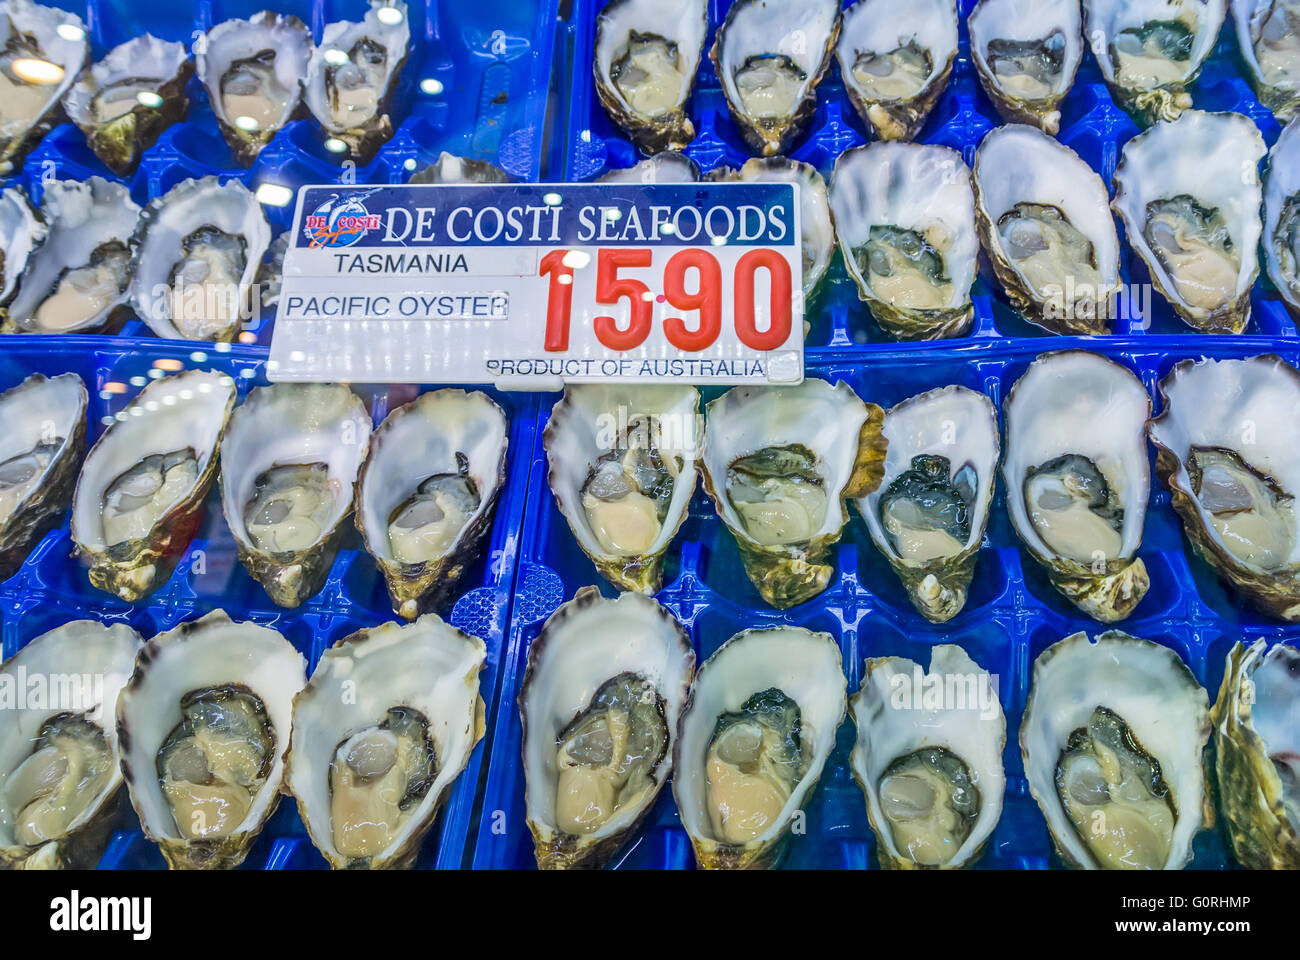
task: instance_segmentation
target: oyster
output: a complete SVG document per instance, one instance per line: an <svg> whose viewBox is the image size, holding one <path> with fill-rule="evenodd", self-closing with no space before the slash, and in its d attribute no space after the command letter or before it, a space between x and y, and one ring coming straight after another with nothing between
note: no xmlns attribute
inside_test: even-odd
<svg viewBox="0 0 1300 960"><path fill-rule="evenodd" d="M609 170L597 178L598 182L631 183L686 183L700 180L699 168L694 162L682 154L674 151L666 151L646 158L627 168Z"/></svg>
<svg viewBox="0 0 1300 960"><path fill-rule="evenodd" d="M169 126L183 119L190 103L184 89L195 70L183 43L167 42L146 34L122 43L82 73L63 100L68 117L81 129L90 148L111 171L126 178L134 171L141 156Z"/></svg>
<svg viewBox="0 0 1300 960"><path fill-rule="evenodd" d="M13 575L42 536L59 525L72 500L77 473L86 448L88 394L79 376L69 373L48 379L37 373L0 395L0 419L8 426L0 435L0 581Z"/></svg>
<svg viewBox="0 0 1300 960"><path fill-rule="evenodd" d="M1107 85L1118 103L1145 123L1175 120L1193 104L1189 89L1215 45L1226 14L1227 0L1083 0L1085 29ZM1186 155L1189 161L1197 159L1195 153Z"/></svg>
<svg viewBox="0 0 1300 960"><path fill-rule="evenodd" d="M1150 488L1148 460L1144 432L1151 405L1146 389L1129 369L1101 355L1078 350L1042 354L1014 384L1003 405L1008 443L1003 468L1009 517L1021 541L1034 559L1045 567L1054 587L1086 614L1105 623L1128 617L1149 589L1149 579L1143 560L1138 556Z"/></svg>
<svg viewBox="0 0 1300 960"><path fill-rule="evenodd" d="M591 558L599 573L620 589L653 594L660 586L663 556L684 519L696 486L695 467L699 449L698 392L694 387L647 385L570 385L552 410L543 438L549 465L548 481L557 504L581 549Z"/></svg>
<svg viewBox="0 0 1300 960"><path fill-rule="evenodd" d="M0 105L0 177L12 174L25 155L61 117L60 101L90 58L90 49L85 23L75 14L23 0L5 0L0 5Z"/></svg>
<svg viewBox="0 0 1300 960"><path fill-rule="evenodd" d="M1126 144L1116 175L1117 193L1113 206L1123 219L1129 241L1149 268L1154 284L1189 325L1208 333L1241 333L1251 318L1250 293L1258 271L1257 251L1262 231L1260 212L1262 197L1258 167L1265 154L1264 142L1254 122L1240 114L1187 111L1176 122L1159 124Z"/></svg>
<svg viewBox="0 0 1300 960"><path fill-rule="evenodd" d="M134 808L146 837L158 845L172 869L228 869L240 865L279 799L293 699L305 683L305 659L277 631L250 623L232 621L224 611L216 611L158 634L141 649L134 672L117 700L117 733L122 753L121 766Z"/></svg>
<svg viewBox="0 0 1300 960"><path fill-rule="evenodd" d="M624 593L614 600L604 599L594 587L585 587L548 619L541 633L529 648L527 668L519 695L528 822L539 867L546 869L597 868L611 860L644 820L671 772L678 722L694 670L695 656L683 626L654 600L635 593Z"/></svg>
<svg viewBox="0 0 1300 960"><path fill-rule="evenodd" d="M924 340L963 336L970 328L974 314L970 291L976 277L979 249L970 172L958 152L945 147L883 142L846 151L836 162L829 189L829 200L839 246L847 269L879 325L888 333L902 340Z"/></svg>
<svg viewBox="0 0 1300 960"><path fill-rule="evenodd" d="M1057 853L1068 866L1084 869L1181 869L1191 859L1193 838L1213 817L1206 788L1202 754L1210 733L1207 695L1175 650L1116 631L1107 631L1092 641L1081 631L1056 643L1037 656L1020 734L1021 753L1029 789L1044 814Z"/></svg>
<svg viewBox="0 0 1300 960"><path fill-rule="evenodd" d="M141 637L124 624L105 625L88 619L71 622L35 638L0 667L10 690L27 690L29 679L46 678L49 697L33 703L8 704L6 723L0 729L0 868L93 868L107 842L120 796L119 744L113 711L120 689L131 674Z"/></svg>
<svg viewBox="0 0 1300 960"><path fill-rule="evenodd" d="M360 162L368 162L380 145L392 136L393 126L390 114L394 92L410 43L410 29L406 4L401 0L372 0L362 22L339 22L326 25L320 43L312 53L304 83L304 101L328 135L342 141Z"/></svg>
<svg viewBox="0 0 1300 960"><path fill-rule="evenodd" d="M76 486L71 517L71 534L78 554L89 559L89 580L96 587L133 604L160 586L169 576L200 523L202 503L217 473L217 450L235 399L235 385L229 376L208 371L192 370L150 382L97 440L84 461Z"/></svg>
<svg viewBox="0 0 1300 960"><path fill-rule="evenodd" d="M1119 243L1107 189L1098 175L1072 150L1031 126L1009 125L993 130L981 143L975 161L976 214L980 235L997 275L1013 304L1032 322L1058 334L1101 335L1110 333L1110 321L1121 284Z"/></svg>
<svg viewBox="0 0 1300 960"><path fill-rule="evenodd" d="M844 12L836 52L845 86L853 104L875 138L883 140L909 140L917 135L947 84L958 49L958 18L954 0L912 0L908 3L898 3L893 0L859 0Z"/></svg>
<svg viewBox="0 0 1300 960"><path fill-rule="evenodd" d="M7 305L16 294L20 280L32 258L47 236L47 225L31 204L22 186L13 186L0 191L0 322L7 318Z"/></svg>
<svg viewBox="0 0 1300 960"><path fill-rule="evenodd" d="M131 254L129 246L141 212L124 185L93 176L85 181L50 181L45 186L41 212L49 228L46 240L30 258L8 310L8 320L18 331L40 333L84 333L117 329L126 318Z"/></svg>
<svg viewBox="0 0 1300 960"><path fill-rule="evenodd" d="M882 434L883 412L877 405L862 402L846 384L808 378L799 386L737 387L708 404L701 467L705 489L735 540L746 572L766 603L784 610L810 599L826 589L834 569L827 561L849 517L844 500L864 497L881 485L887 442Z"/></svg>
<svg viewBox="0 0 1300 960"><path fill-rule="evenodd" d="M858 730L850 761L854 776L863 791L881 865L884 869L963 868L976 862L1001 815L1005 785L1002 756L1006 738L1006 723L993 678L956 645L933 646L928 674L914 661L899 657L867 658L862 688L849 704Z"/></svg>
<svg viewBox="0 0 1300 960"><path fill-rule="evenodd" d="M183 181L150 203L141 215L133 241L133 276L131 292L136 312L158 336L172 339L234 341L243 321L251 315L253 285L271 241L270 228L256 198L241 182L232 179L223 184L215 177Z"/></svg>
<svg viewBox="0 0 1300 960"><path fill-rule="evenodd" d="M1228 655L1222 685L1211 715L1214 734L1219 804L1237 860L1248 869L1300 869L1300 651L1279 642L1267 651L1264 639L1247 647L1238 641Z"/></svg>
<svg viewBox="0 0 1300 960"><path fill-rule="evenodd" d="M828 72L840 25L841 0L805 0L799 3L774 3L767 0L738 0L731 4L717 34L711 56L733 119L748 143L767 158L784 152L806 127L817 105L816 88Z"/></svg>
<svg viewBox="0 0 1300 960"><path fill-rule="evenodd" d="M796 627L744 630L719 647L698 670L680 720L674 754L673 790L682 823L691 839L698 865L706 869L747 869L775 867L784 852L793 821L815 787L835 743L836 732L846 713L846 687L839 648L832 636Z"/></svg>
<svg viewBox="0 0 1300 960"><path fill-rule="evenodd" d="M459 157L443 151L436 162L414 172L408 182L412 184L469 183L506 183L510 180L504 171L489 162Z"/></svg>
<svg viewBox="0 0 1300 960"><path fill-rule="evenodd" d="M357 475L368 451L372 422L363 402L345 385L320 383L282 383L254 389L234 412L221 447L222 508L242 563L278 606L294 608L321 589L336 555L353 503Z"/></svg>
<svg viewBox="0 0 1300 960"><path fill-rule="evenodd" d="M355 521L366 545L386 579L395 612L410 621L423 612L449 606L466 571L480 557L505 477L509 425L501 408L483 393L446 389L427 393L393 410L370 436L370 450L357 479Z"/></svg>
<svg viewBox="0 0 1300 960"><path fill-rule="evenodd" d="M1286 123L1294 118L1300 110L1300 0L1232 0L1231 9L1241 53L1257 95L1263 104L1274 112L1280 122Z"/></svg>
<svg viewBox="0 0 1300 960"><path fill-rule="evenodd" d="M960 386L951 386L906 399L886 413L882 433L888 442L883 481L877 490L854 502L876 545L900 577L917 611L932 622L944 622L959 613L964 605L986 525L995 484L999 442L996 411L987 396Z"/></svg>
<svg viewBox="0 0 1300 960"><path fill-rule="evenodd" d="M239 163L249 167L263 148L293 116L301 103L303 78L307 77L313 47L310 30L299 18L264 10L246 19L232 19L216 25L194 42L196 72L205 89L222 133Z"/></svg>
<svg viewBox="0 0 1300 960"><path fill-rule="evenodd" d="M1300 373L1276 356L1256 356L1248 359L1178 363L1160 385L1165 409L1149 426L1150 438L1157 451L1156 471L1170 491L1172 503L1196 552L1266 614L1289 621L1300 621L1300 514L1293 503L1300 488L1300 458L1294 438L1294 424L1300 420Z"/></svg>
<svg viewBox="0 0 1300 960"><path fill-rule="evenodd" d="M709 24L707 0L610 0L596 19L593 68L597 93L608 114L646 155L684 148L694 137L695 129L685 110L693 88Z"/></svg>
<svg viewBox="0 0 1300 960"><path fill-rule="evenodd" d="M409 868L446 797L484 733L484 706L479 687L487 650L482 640L465 634L430 613L409 624L387 623L349 635L324 652L305 688L294 697L291 741L285 759L285 789L295 797L310 838L333 868Z"/></svg>
<svg viewBox="0 0 1300 960"><path fill-rule="evenodd" d="M1072 86L1084 52L1079 0L981 0L968 17L972 56L983 88L1006 122L1030 124L1053 136L1059 132L1061 117L1060 105Z"/></svg>
<svg viewBox="0 0 1300 960"><path fill-rule="evenodd" d="M1267 180L1264 195L1264 259L1269 277L1291 309L1300 314L1300 120L1295 120L1284 130L1270 153Z"/></svg>

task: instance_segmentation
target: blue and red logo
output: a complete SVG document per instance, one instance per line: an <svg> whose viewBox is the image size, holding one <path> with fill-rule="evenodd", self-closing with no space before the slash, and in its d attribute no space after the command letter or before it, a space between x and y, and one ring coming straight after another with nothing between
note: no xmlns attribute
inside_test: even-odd
<svg viewBox="0 0 1300 960"><path fill-rule="evenodd" d="M368 231L380 229L381 217L377 214L371 214L364 203L365 195L341 198L336 193L305 217L303 230L310 247L345 247L355 244L365 236Z"/></svg>

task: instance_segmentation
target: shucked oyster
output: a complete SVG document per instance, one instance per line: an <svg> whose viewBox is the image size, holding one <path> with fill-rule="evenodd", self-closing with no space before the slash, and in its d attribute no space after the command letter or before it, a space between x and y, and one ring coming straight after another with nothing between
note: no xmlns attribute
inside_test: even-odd
<svg viewBox="0 0 1300 960"><path fill-rule="evenodd" d="M969 330L974 314L970 291L976 277L979 247L970 172L958 152L942 146L884 143L848 150L837 159L829 190L830 206L844 263L877 322L887 332L902 340L921 340L963 336Z"/></svg>
<svg viewBox="0 0 1300 960"><path fill-rule="evenodd" d="M5 0L0 5L0 177L12 173L25 154L58 121L60 101L90 58L90 47L84 22L75 14L23 0Z"/></svg>
<svg viewBox="0 0 1300 960"><path fill-rule="evenodd" d="M442 609L453 600L462 577L481 554L505 477L508 424L501 408L483 393L448 389L429 392L393 410L370 436L370 451L358 475L355 512L357 529L386 579L395 612L409 621L425 611Z"/></svg>
<svg viewBox="0 0 1300 960"><path fill-rule="evenodd" d="M326 25L319 45L313 51L304 82L304 100L327 134L342 141L361 162L368 162L378 147L392 136L393 126L390 114L393 94L410 45L410 32L406 4L401 0L372 0L362 22L339 22Z"/></svg>
<svg viewBox="0 0 1300 960"><path fill-rule="evenodd" d="M553 409L543 439L549 463L548 481L557 504L578 543L602 575L621 589L652 593L660 586L663 556L684 519L696 485L695 466L699 451L698 392L694 387L571 385Z"/></svg>
<svg viewBox="0 0 1300 960"><path fill-rule="evenodd" d="M1264 259L1269 277L1292 310L1300 314L1300 118L1288 124L1270 153L1264 199Z"/></svg>
<svg viewBox="0 0 1300 960"><path fill-rule="evenodd" d="M683 148L695 137L694 127L686 112L709 25L707 0L610 0L597 17L593 66L597 93L608 114L646 155Z"/></svg>
<svg viewBox="0 0 1300 960"><path fill-rule="evenodd" d="M1300 650L1279 642L1265 653L1266 641L1258 640L1249 647L1237 642L1228 655L1223 682L1212 712L1219 802L1237 860L1248 869L1300 869Z"/></svg>
<svg viewBox="0 0 1300 960"><path fill-rule="evenodd" d="M700 177L699 167L683 154L672 151L666 151L646 158L627 168L609 170L597 178L598 182L627 183L685 183L698 181Z"/></svg>
<svg viewBox="0 0 1300 960"><path fill-rule="evenodd" d="M993 678L956 645L943 644L933 647L928 674L914 661L898 657L867 658L862 688L849 704L858 730L850 761L854 776L865 795L869 819L877 840L877 855L884 869L961 868L974 864L1001 816L1005 786L1002 758L1007 726Z"/></svg>
<svg viewBox="0 0 1300 960"><path fill-rule="evenodd" d="M1242 58L1247 66L1252 83L1260 100L1284 123L1294 118L1300 108L1300 0L1232 0L1231 7Z"/></svg>
<svg viewBox="0 0 1300 960"><path fill-rule="evenodd" d="M285 759L285 787L295 798L311 839L332 867L381 869L409 867L441 806L484 733L484 705L478 686L487 651L482 640L466 635L430 613L409 624L388 623L352 634L325 651L305 688L294 697L291 741Z"/></svg>
<svg viewBox="0 0 1300 960"><path fill-rule="evenodd" d="M1031 124L1054 136L1060 130L1060 105L1072 85L1084 51L1079 0L981 0L968 18L972 56L984 89L1007 122Z"/></svg>
<svg viewBox="0 0 1300 960"><path fill-rule="evenodd" d="M47 234L47 227L43 219L32 206L24 189L20 186L12 186L0 191L0 322L7 318L6 307L16 294L19 282L34 252L39 249Z"/></svg>
<svg viewBox="0 0 1300 960"><path fill-rule="evenodd" d="M321 589L339 547L344 523L353 509L354 484L369 447L371 420L363 402L342 384L284 383L254 389L233 415L221 448L222 507L241 561L277 605L294 608Z"/></svg>
<svg viewBox="0 0 1300 960"><path fill-rule="evenodd" d="M981 238L998 278L1014 305L1032 322L1059 334L1099 335L1109 333L1112 308L1121 285L1118 238L1106 188L1099 176L1072 150L1031 126L1007 125L988 134L978 149L975 165L976 214Z"/></svg>
<svg viewBox="0 0 1300 960"><path fill-rule="evenodd" d="M947 84L958 49L958 19L954 0L912 0L906 4L888 0L859 0L844 12L836 53L849 97L875 137L884 140L912 139L918 133Z"/></svg>
<svg viewBox="0 0 1300 960"><path fill-rule="evenodd" d="M117 731L122 753L121 767L145 836L157 844L173 869L229 869L239 865L277 804L284 770L283 757L290 733L292 700L305 683L305 659L277 631L251 623L235 622L220 610L157 635L140 650L134 672L117 700Z"/></svg>
<svg viewBox="0 0 1300 960"><path fill-rule="evenodd" d="M1240 114L1187 111L1176 122L1159 124L1127 143L1115 176L1117 187L1114 208L1123 218L1129 241L1149 268L1153 282L1187 324L1208 333L1241 333L1251 318L1250 293L1258 271L1257 251L1262 231L1260 212L1262 197L1258 168L1265 153L1265 144L1254 122Z"/></svg>
<svg viewBox="0 0 1300 960"><path fill-rule="evenodd" d="M1259 356L1248 359L1178 363L1160 385L1165 409L1149 426L1150 438L1157 451L1156 471L1170 491L1172 503L1194 548L1212 567L1267 614L1289 621L1300 621L1300 515L1294 500L1300 489L1300 455L1294 439L1294 425L1300 418L1300 373L1276 356Z"/></svg>
<svg viewBox="0 0 1300 960"><path fill-rule="evenodd" d="M878 487L883 475L887 442L882 435L883 410L858 398L846 384L808 378L800 386L736 387L706 407L705 445L699 464L706 490L737 544L745 570L765 602L783 610L810 599L826 588L833 572L828 557L849 517L844 500L866 496Z"/></svg>
<svg viewBox="0 0 1300 960"><path fill-rule="evenodd" d="M549 618L529 649L527 667L519 696L528 820L540 869L597 868L612 859L648 814L671 772L679 719L694 670L695 654L681 625L653 599L629 592L609 601L593 587L585 587Z"/></svg>
<svg viewBox="0 0 1300 960"><path fill-rule="evenodd" d="M691 839L698 865L706 869L739 869L775 867L790 837L791 822L817 784L846 711L846 687L839 648L832 636L796 627L747 630L730 638L699 668L681 718L674 757L673 791L682 822Z"/></svg>
<svg viewBox="0 0 1300 960"><path fill-rule="evenodd" d="M217 24L194 43L196 72L205 88L222 132L238 162L248 167L273 136L290 120L301 102L303 78L307 77L312 50L311 32L299 18L263 10L246 20L233 19Z"/></svg>
<svg viewBox="0 0 1300 960"><path fill-rule="evenodd" d="M1068 866L1085 869L1181 869L1191 859L1193 838L1211 817L1202 756L1210 731L1207 694L1174 650L1116 631L1107 631L1092 641L1082 632L1055 643L1037 657L1019 738L1028 786L1046 819L1056 851Z"/></svg>
<svg viewBox="0 0 1300 960"><path fill-rule="evenodd" d="M28 703L7 703L5 724L0 727L0 868L92 868L106 844L117 808L122 777L114 709L120 689L131 674L141 637L124 624L105 625L91 620L73 621L34 639L0 667L8 691L29 690L28 681L45 677L50 697Z"/></svg>
<svg viewBox="0 0 1300 960"><path fill-rule="evenodd" d="M509 178L503 170L489 162L459 157L443 151L436 162L414 172L408 182L412 184L469 183L508 183Z"/></svg>
<svg viewBox="0 0 1300 960"><path fill-rule="evenodd" d="M816 107L816 88L828 71L840 24L841 0L804 0L798 3L783 3L766 0L735 0L718 31L711 56L732 116L748 143L766 157L783 153L805 128Z"/></svg>
<svg viewBox="0 0 1300 960"><path fill-rule="evenodd" d="M935 623L949 620L963 609L988 517L1000 451L996 412L989 397L958 385L914 396L886 412L882 433L888 442L881 487L854 502L874 542L898 574L918 612Z"/></svg>
<svg viewBox="0 0 1300 960"><path fill-rule="evenodd" d="M127 177L134 171L142 153L150 147L165 130L185 116L189 103L184 89L194 70L184 45L178 42L166 42L145 33L119 45L81 74L64 99L64 106L70 119L81 129L91 149L117 175Z"/></svg>
<svg viewBox="0 0 1300 960"><path fill-rule="evenodd" d="M1011 390L1005 402L1007 445L1003 466L1008 515L1025 548L1046 569L1056 589L1087 614L1105 623L1128 617L1146 593L1150 581L1143 561L1138 557L1150 487L1144 432L1151 402L1140 380L1127 368L1098 354L1074 350L1045 354L1032 363Z"/></svg>
<svg viewBox="0 0 1300 960"><path fill-rule="evenodd" d="M217 450L235 399L235 385L228 375L192 370L150 382L92 447L80 472L73 500L70 531L78 554L89 558L89 579L94 586L134 603L164 583L198 527L203 500L217 473Z"/></svg>
<svg viewBox="0 0 1300 960"><path fill-rule="evenodd" d="M51 181L45 185L41 212L50 230L44 243L30 258L8 312L8 322L20 331L38 333L84 333L116 329L126 318L125 302L130 281L131 241L141 210L131 199L126 186L94 176L85 181Z"/></svg>

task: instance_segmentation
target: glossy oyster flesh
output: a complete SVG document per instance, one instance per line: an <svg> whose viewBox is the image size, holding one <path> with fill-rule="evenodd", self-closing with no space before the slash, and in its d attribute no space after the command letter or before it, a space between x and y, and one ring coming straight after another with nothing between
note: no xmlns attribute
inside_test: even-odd
<svg viewBox="0 0 1300 960"><path fill-rule="evenodd" d="M1053 136L1060 132L1060 104L1071 88L1084 51L1079 0L982 0L968 18L972 56L984 89L1006 122L1030 124Z"/></svg>
<svg viewBox="0 0 1300 960"><path fill-rule="evenodd" d="M60 101L90 58L90 47L85 23L75 14L23 0L6 0L0 7L0 176L8 176L20 165L24 156L61 117Z"/></svg>
<svg viewBox="0 0 1300 960"><path fill-rule="evenodd" d="M1270 152L1264 198L1264 223L1263 246L1264 260L1269 278L1292 310L1300 314L1300 119L1287 126Z"/></svg>
<svg viewBox="0 0 1300 960"><path fill-rule="evenodd" d="M1292 121L1300 108L1300 3L1295 0L1231 0L1231 11L1236 30L1242 60L1246 65L1249 77L1261 102L1273 112L1281 123Z"/></svg>

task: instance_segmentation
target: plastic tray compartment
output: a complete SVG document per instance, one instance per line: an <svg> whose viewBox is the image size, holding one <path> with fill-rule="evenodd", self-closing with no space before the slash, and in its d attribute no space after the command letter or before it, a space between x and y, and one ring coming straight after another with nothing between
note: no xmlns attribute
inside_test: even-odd
<svg viewBox="0 0 1300 960"><path fill-rule="evenodd" d="M606 0L573 0L571 15L561 23L561 55L571 60L569 96L561 99L565 180L588 180L610 169L629 167L642 156L605 112L596 94L592 68L596 17ZM1060 139L1092 166L1114 194L1113 175L1124 144L1139 132L1133 120L1111 99L1093 54L1087 52L1063 109ZM838 256L808 306L810 359L826 361L889 349L893 339L876 324ZM983 136L1003 122L981 87L970 53L966 19L976 0L959 0L960 30L959 53L949 83L916 141L959 149L969 165ZM698 135L684 150L705 172L721 165L738 166L753 154L734 124L708 53L732 0L709 0L710 28L689 109ZM868 141L868 133L845 93L837 60L818 89L819 104L805 134L795 142L787 155L817 167L827 178L839 154ZM1270 146L1281 130L1272 114L1256 100L1240 62L1235 31L1230 16L1193 92L1196 108L1240 112L1254 119ZM995 280L985 256L972 294L976 313L971 334L954 342L994 338L1053 337L1017 314ZM1155 334L1197 336L1153 290L1149 299L1122 297L1127 309L1111 326L1116 336ZM1247 334L1296 336L1296 322L1267 278L1261 278L1253 296L1254 312ZM1138 256L1124 243L1120 270L1125 286L1149 284L1149 272Z"/></svg>
<svg viewBox="0 0 1300 960"><path fill-rule="evenodd" d="M73 547L67 521L44 537L18 572L0 587L0 642L5 660L33 638L68 621L86 618L129 624L146 638L219 607L235 618L278 629L307 659L311 670L324 649L356 630L394 619L383 579L354 529L350 529L322 590L294 611L276 607L240 563L214 487L205 505L200 530L179 561L171 578L149 597L132 606L91 586L81 562L70 556ZM157 341L151 350L70 337L51 346L48 338L17 339L0 354L0 388L7 389L35 371L51 375L72 371L83 377L90 395L90 443L104 431L103 420L122 410L147 380L177 367L214 369L234 377L241 401L252 387L266 383L261 352L237 347L222 353L178 352ZM510 418L507 478L481 561L466 574L464 591L446 617L455 626L486 641L488 659L481 677L481 694L492 711L507 623L536 421L536 396L489 392ZM454 785L416 863L419 867L458 868L466 855L485 748L481 744ZM325 868L325 862L309 841L293 801L287 797L267 824L244 864L249 868ZM145 838L126 801L100 868L165 867L160 851ZM394 407L427 388L395 387L356 390L367 401L376 424Z"/></svg>
<svg viewBox="0 0 1300 960"><path fill-rule="evenodd" d="M855 507L834 557L836 572L826 592L784 613L765 606L743 572L733 539L700 489L668 556L660 599L686 626L701 662L737 630L785 623L828 632L839 640L850 696L860 687L864 657L900 655L928 665L930 648L937 643L956 642L997 679L1009 731L1004 757L1008 785L1003 815L979 865L986 868L1042 868L1058 866L1042 816L1027 790L1017 738L1035 659L1048 645L1079 630L1094 636L1107 628L1083 616L1052 588L1045 573L1021 547L1006 517L1004 486L1000 478L965 609L947 624L933 625L914 612L898 580L871 540ZM546 458L539 441L555 396L542 396L515 598L502 669L502 686L474 859L475 867L533 867L532 841L525 819L520 726L517 701L528 650L547 616L581 586L598 583L608 596L614 593L577 546L546 485ZM1151 590L1120 629L1176 649L1214 699L1222 678L1224 657L1234 640L1300 641L1300 627L1264 619L1226 589L1211 569L1193 554L1155 470L1141 554L1150 574ZM887 408L914 394L955 383L986 393L998 407L1015 380L1051 341L987 342L875 352L869 365L842 363L811 366L807 375L850 384L860 396ZM847 766L856 726L846 718L820 783L807 806L807 834L792 838L785 865L798 868L862 868L876 865L864 799ZM1176 348L1165 338L1108 339L1099 350L1135 371L1155 399L1157 382L1183 357L1240 357L1276 351L1275 343L1257 338L1205 338L1196 350ZM639 837L616 860L622 867L685 868L694 863L688 839L680 824L669 788L664 790ZM1216 868L1232 865L1218 832L1206 831L1198 837L1193 867ZM1290 363L1300 362L1300 349L1279 351Z"/></svg>

